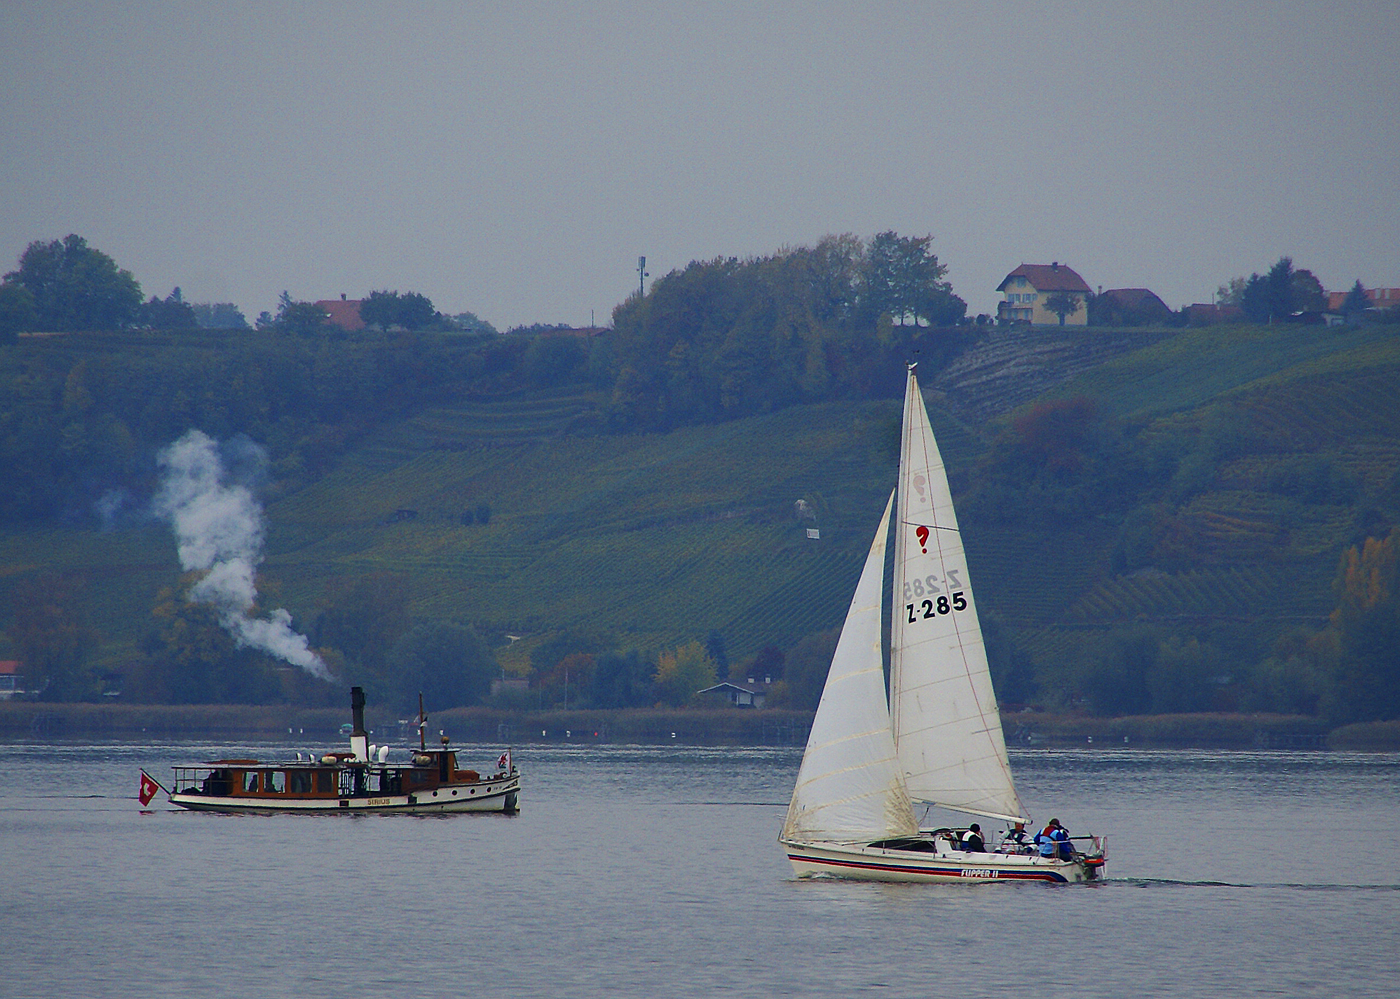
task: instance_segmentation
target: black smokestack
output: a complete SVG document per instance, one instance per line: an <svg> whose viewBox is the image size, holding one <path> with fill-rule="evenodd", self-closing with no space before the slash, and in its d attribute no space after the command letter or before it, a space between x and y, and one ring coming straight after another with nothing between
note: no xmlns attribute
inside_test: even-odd
<svg viewBox="0 0 1400 999"><path fill-rule="evenodd" d="M353 729L352 735L363 736L367 734L364 725L364 717L365 697L363 688L359 686L353 686L351 690L351 698Z"/></svg>

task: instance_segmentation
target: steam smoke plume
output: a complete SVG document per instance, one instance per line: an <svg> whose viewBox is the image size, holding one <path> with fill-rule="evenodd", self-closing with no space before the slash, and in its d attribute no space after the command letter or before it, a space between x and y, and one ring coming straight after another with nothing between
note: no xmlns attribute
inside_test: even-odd
<svg viewBox="0 0 1400 999"><path fill-rule="evenodd" d="M257 648L298 666L317 677L329 680L331 675L320 657L310 649L308 639L291 628L291 615L279 607L265 619L249 617L256 600L255 571L262 557L263 535L262 508L247 485L229 483L217 442L198 430L192 430L156 455L162 471L162 483L154 503L157 515L170 520L178 542L178 556L183 570L206 570L206 575L191 589L190 599L214 606L222 624L239 645ZM260 469L266 457L260 448L246 441L241 446L242 464Z"/></svg>

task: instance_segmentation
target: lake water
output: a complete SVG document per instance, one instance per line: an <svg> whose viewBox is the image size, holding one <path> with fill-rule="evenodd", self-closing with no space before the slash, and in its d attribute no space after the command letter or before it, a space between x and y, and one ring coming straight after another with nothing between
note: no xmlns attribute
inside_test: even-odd
<svg viewBox="0 0 1400 999"><path fill-rule="evenodd" d="M1108 833L1108 880L1097 884L890 885L795 878L776 841L801 750L614 747L516 747L525 787L519 816L218 816L136 804L139 766L166 781L170 766L230 754L278 758L305 746L0 745L0 996L299 996L1035 996L1394 996L1400 989L1400 884L1393 836L1400 825L1400 754L1013 751L1013 764L1026 804L1042 822L1053 813L1074 833ZM489 767L499 747L461 747L465 764Z"/></svg>

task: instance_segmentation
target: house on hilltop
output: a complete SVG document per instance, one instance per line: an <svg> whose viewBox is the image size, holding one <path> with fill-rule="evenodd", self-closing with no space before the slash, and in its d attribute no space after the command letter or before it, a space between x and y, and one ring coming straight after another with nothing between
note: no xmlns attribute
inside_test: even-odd
<svg viewBox="0 0 1400 999"><path fill-rule="evenodd" d="M321 300L314 304L326 311L328 323L349 332L355 332L365 329L366 325L360 315L360 307L363 300L347 300L346 294L342 293L339 300Z"/></svg>
<svg viewBox="0 0 1400 999"><path fill-rule="evenodd" d="M1063 325L1088 325L1087 301L1092 291L1083 278L1067 265L1056 262L1049 265L1021 265L1007 275L997 288L1006 297L998 303L997 318L999 322L1028 322L1032 324L1061 324L1060 315L1046 307L1046 301L1056 294L1065 294L1078 301L1078 308L1064 317Z"/></svg>
<svg viewBox="0 0 1400 999"><path fill-rule="evenodd" d="M1371 304L1370 308L1379 309L1385 309L1400 305L1400 288L1374 288L1363 289ZM1340 312L1349 293L1349 291L1328 291L1327 312Z"/></svg>
<svg viewBox="0 0 1400 999"><path fill-rule="evenodd" d="M1246 321L1243 309L1237 305L1220 305L1212 303L1194 303L1185 307L1187 324L1192 327L1199 327L1225 323L1237 323Z"/></svg>
<svg viewBox="0 0 1400 999"><path fill-rule="evenodd" d="M1095 325L1114 326L1157 326L1167 323L1173 312L1161 298L1147 288L1119 288L1100 292L1091 305L1092 319Z"/></svg>

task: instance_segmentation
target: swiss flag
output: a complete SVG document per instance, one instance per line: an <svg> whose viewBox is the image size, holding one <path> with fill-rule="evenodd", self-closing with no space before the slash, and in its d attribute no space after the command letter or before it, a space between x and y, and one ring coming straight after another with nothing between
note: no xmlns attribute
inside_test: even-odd
<svg viewBox="0 0 1400 999"><path fill-rule="evenodd" d="M138 797L142 806L148 805L154 797L159 789L159 784L142 769Z"/></svg>

